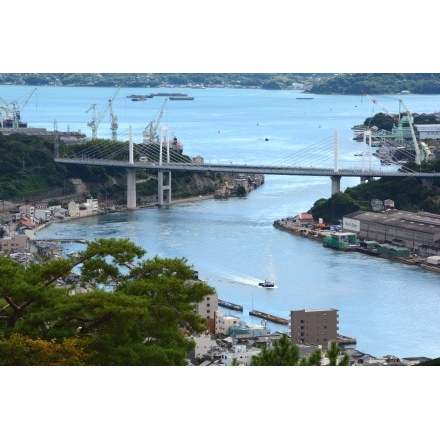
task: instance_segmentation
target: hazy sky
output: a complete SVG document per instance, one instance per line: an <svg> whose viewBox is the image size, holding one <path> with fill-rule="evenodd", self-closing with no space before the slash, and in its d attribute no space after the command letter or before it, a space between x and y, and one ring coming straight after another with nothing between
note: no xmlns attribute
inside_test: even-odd
<svg viewBox="0 0 440 440"><path fill-rule="evenodd" d="M423 56L423 50L430 52L429 43L437 41L435 15L420 7L400 8L394 3L375 0L357 3L349 0L298 2L249 0L212 2L198 0L150 2L143 4L139 1L129 0L118 3L106 3L81 0L62 6L53 0L30 1L24 0L20 2L20 17L16 16L16 3L8 2L2 6L2 72L344 72L417 72L436 71L435 58Z"/></svg>

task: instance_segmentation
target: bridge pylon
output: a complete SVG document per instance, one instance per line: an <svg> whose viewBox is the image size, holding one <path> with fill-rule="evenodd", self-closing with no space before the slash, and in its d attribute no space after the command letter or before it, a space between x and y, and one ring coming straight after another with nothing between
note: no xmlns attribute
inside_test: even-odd
<svg viewBox="0 0 440 440"><path fill-rule="evenodd" d="M127 209L132 210L136 209L137 205L136 204L136 170L132 168L126 168L127 176ZM133 152L133 130L131 125L129 128L129 163L132 164L134 163Z"/></svg>
<svg viewBox="0 0 440 440"><path fill-rule="evenodd" d="M164 184L164 172L159 170L158 175L158 203L161 207L164 203L164 199L166 204L170 204L171 202L171 171L168 171L167 182L168 183Z"/></svg>
<svg viewBox="0 0 440 440"><path fill-rule="evenodd" d="M341 192L340 188L341 176L337 175L339 176L330 176L331 180L331 193L332 195L338 192Z"/></svg>

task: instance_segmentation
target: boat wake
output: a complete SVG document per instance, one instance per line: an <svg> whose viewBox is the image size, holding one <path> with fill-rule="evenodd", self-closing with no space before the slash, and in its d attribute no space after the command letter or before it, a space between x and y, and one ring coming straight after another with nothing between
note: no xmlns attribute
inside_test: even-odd
<svg viewBox="0 0 440 440"><path fill-rule="evenodd" d="M238 277L234 278L220 278L216 281L232 284L246 285L253 286L258 286L259 280L258 280L254 278L247 278Z"/></svg>

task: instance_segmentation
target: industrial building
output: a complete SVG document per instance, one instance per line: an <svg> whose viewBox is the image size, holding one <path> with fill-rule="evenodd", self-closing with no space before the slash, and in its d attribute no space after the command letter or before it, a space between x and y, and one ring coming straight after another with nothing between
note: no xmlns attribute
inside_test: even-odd
<svg viewBox="0 0 440 440"><path fill-rule="evenodd" d="M369 212L360 210L343 216L343 228L344 232L356 232L359 240L374 241L385 243L408 248L410 251L423 257L434 255L440 255L440 215L423 212L416 213L397 210L389 210L381 212Z"/></svg>

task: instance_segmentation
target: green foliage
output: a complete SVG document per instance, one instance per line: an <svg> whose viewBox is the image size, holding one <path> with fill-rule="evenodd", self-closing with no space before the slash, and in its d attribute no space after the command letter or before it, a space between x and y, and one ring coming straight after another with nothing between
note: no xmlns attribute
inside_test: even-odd
<svg viewBox="0 0 440 440"><path fill-rule="evenodd" d="M440 74L436 73L348 73L344 74L322 73L36 73L0 73L0 84L51 85L100 87L125 87L138 88L177 86L186 86L198 84L208 87L249 87L276 90L289 88L294 83L299 83L309 88L310 93L325 94L347 94L360 95L362 91L372 94L394 94L406 90L419 94L440 94Z"/></svg>
<svg viewBox="0 0 440 440"><path fill-rule="evenodd" d="M296 344L292 344L290 340L286 334L284 334L277 340L275 340L271 348L264 347L259 355L252 357L251 366L301 366L320 365L321 355L318 349L309 359L301 358L299 348Z"/></svg>
<svg viewBox="0 0 440 440"><path fill-rule="evenodd" d="M9 338L0 338L0 366L84 366L86 359L90 356L86 351L88 341L80 338L73 338L65 339L59 342L54 339L50 341L43 340L39 338L33 339L26 336L15 333Z"/></svg>
<svg viewBox="0 0 440 440"><path fill-rule="evenodd" d="M299 347L295 344L292 344L290 340L286 334L283 334L279 340L274 341L273 346L270 348L264 347L259 355L252 357L251 366L322 366L322 355L321 350L317 349L307 357L300 357ZM330 366L349 366L349 357L346 353L338 362L338 358L341 353L340 348L336 341L331 341L329 349L327 351Z"/></svg>
<svg viewBox="0 0 440 440"><path fill-rule="evenodd" d="M340 347L336 341L330 341L330 346L327 351L327 355L329 359L329 366L348 366L349 364L349 357L346 353L338 363L338 357L341 353Z"/></svg>
<svg viewBox="0 0 440 440"><path fill-rule="evenodd" d="M321 199L317 200L309 211L316 219L321 218L328 223L336 223L346 214L361 210L372 211L371 203L372 199L384 200L389 199L393 200L397 209L412 212L416 212L422 210L430 212L434 214L440 214L440 183L437 179L433 179L432 185L428 187L423 185L420 179L409 176L410 177L396 178L385 177L368 181L353 187L349 187L342 193L335 193L328 199ZM425 163L420 166L413 163L406 164L406 168L410 170L426 172L440 170L440 161L434 161L429 163Z"/></svg>
<svg viewBox="0 0 440 440"><path fill-rule="evenodd" d="M238 197L242 197L246 196L246 189L241 185L239 185L237 189L237 195Z"/></svg>
<svg viewBox="0 0 440 440"><path fill-rule="evenodd" d="M364 91L371 95L386 94L397 94L404 90L409 90L413 93L420 94L440 94L440 74L436 73L354 73L352 74L343 74L328 76L319 81L315 81L309 91L312 93L323 94L347 94L360 95Z"/></svg>
<svg viewBox="0 0 440 440"><path fill-rule="evenodd" d="M339 222L339 221L344 215L361 209L361 205L356 201L347 193L341 193L339 192L334 194L328 199L318 199L310 210L310 212L315 219L322 218L325 222L334 224Z"/></svg>
<svg viewBox="0 0 440 440"><path fill-rule="evenodd" d="M289 73L147 73L74 73L14 74L0 74L0 83L39 85L89 86L94 87L139 87L143 88L152 87L203 85L207 87L214 86L256 87L274 89L286 88L293 83L308 81L317 74ZM319 74L319 77L328 76L328 74Z"/></svg>
<svg viewBox="0 0 440 440"><path fill-rule="evenodd" d="M62 196L68 196L75 192L73 185L69 180L74 178L81 179L87 187L87 193L80 196L90 195L99 199L124 204L126 200L126 169L114 167L88 166L72 164L64 165L55 163L53 155L53 143L37 136L31 136L20 134L5 136L0 133L0 153L3 159L0 163L0 199L15 201L19 203L24 201L52 197L62 200ZM175 198L195 196L201 194L214 194L216 185L222 181L221 175L214 173L192 173L182 171L173 174L172 185L172 191ZM92 148L96 150L102 149L102 154L108 157L114 151L114 159L125 159L115 152L121 151L121 142L109 140L90 140L83 144L75 145L60 145L59 150L60 156L78 155L85 154ZM157 196L157 177L141 170L138 173L138 179L148 179L137 185L137 192L139 196ZM158 146L149 146L149 156L158 158ZM181 155L182 160L190 160L189 156Z"/></svg>
<svg viewBox="0 0 440 440"><path fill-rule="evenodd" d="M6 257L0 256L0 335L6 343L18 334L34 340L53 341L58 344L76 337L85 342L81 347L85 354L82 360L89 365L185 365L186 354L194 346L181 329L185 329L191 333L199 333L206 330L205 320L194 312L194 304L215 293L214 289L205 283L192 280L194 272L185 259L143 259L146 251L125 239L99 239L92 242L75 258L47 260L39 264L33 263L27 269ZM65 278L74 268L81 271L83 283L89 283L88 293L70 295L67 289L55 287L55 281L59 278ZM118 261L134 265L127 273L121 273ZM0 349L0 364L7 362ZM114 290L103 289L103 285L112 285Z"/></svg>
<svg viewBox="0 0 440 440"><path fill-rule="evenodd" d="M103 186L125 178L124 170L101 167L93 167L74 165L59 165L54 160L54 147L53 142L43 138L19 133L6 136L0 133L0 154L2 158L0 162L0 199L13 200L23 200L41 197L48 192L57 189L61 196L64 189L69 189L68 178L81 178L84 182L99 183Z"/></svg>

